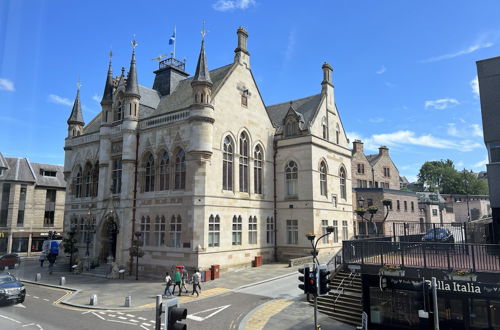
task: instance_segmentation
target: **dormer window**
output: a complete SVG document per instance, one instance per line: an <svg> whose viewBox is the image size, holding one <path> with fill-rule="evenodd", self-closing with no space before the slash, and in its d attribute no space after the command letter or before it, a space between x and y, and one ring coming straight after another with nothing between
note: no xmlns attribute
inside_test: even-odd
<svg viewBox="0 0 500 330"><path fill-rule="evenodd" d="M298 134L298 125L297 121L293 118L289 118L286 123L285 128L285 136L293 136Z"/></svg>
<svg viewBox="0 0 500 330"><path fill-rule="evenodd" d="M52 171L48 170L40 169L40 175L44 176L55 177L56 177L56 173L57 173L56 171ZM0 173L1 175L1 171L0 169Z"/></svg>

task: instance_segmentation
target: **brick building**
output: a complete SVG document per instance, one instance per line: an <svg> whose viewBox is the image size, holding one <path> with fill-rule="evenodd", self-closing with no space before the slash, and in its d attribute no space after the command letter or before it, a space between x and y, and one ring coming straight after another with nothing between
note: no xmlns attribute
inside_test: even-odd
<svg viewBox="0 0 500 330"><path fill-rule="evenodd" d="M9 253L13 252L28 256L35 252L41 251L43 242L49 230L61 232L63 227L66 182L63 177L63 167L57 165L34 163L25 158L7 158L0 154L0 253Z"/></svg>

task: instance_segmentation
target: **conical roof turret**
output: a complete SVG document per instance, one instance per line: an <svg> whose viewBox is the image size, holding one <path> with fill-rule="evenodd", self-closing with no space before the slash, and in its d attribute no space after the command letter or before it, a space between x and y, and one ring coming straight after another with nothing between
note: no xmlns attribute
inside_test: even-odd
<svg viewBox="0 0 500 330"><path fill-rule="evenodd" d="M133 95L140 98L139 89L137 79L136 65L135 56L135 46L134 47L134 51L133 49L130 67L128 74L126 86L125 90L125 94L132 95ZM136 45L135 41L134 40L133 45Z"/></svg>
<svg viewBox="0 0 500 330"><path fill-rule="evenodd" d="M192 83L203 83L212 85L212 81L211 80L205 53L204 39L202 39L201 48L199 56L195 74L193 78Z"/></svg>
<svg viewBox="0 0 500 330"><path fill-rule="evenodd" d="M111 58L110 57L110 59L106 81L103 96L101 101L101 105L107 104L111 104L112 103L113 91L114 86L113 85L112 63Z"/></svg>
<svg viewBox="0 0 500 330"><path fill-rule="evenodd" d="M71 114L67 121L68 125L75 124L84 125L83 116L81 107L80 94L80 89L78 86L77 92L72 110Z"/></svg>

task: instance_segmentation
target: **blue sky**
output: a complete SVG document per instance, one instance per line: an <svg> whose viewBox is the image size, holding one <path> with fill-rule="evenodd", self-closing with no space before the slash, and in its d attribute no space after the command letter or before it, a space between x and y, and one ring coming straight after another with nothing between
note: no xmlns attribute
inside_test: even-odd
<svg viewBox="0 0 500 330"><path fill-rule="evenodd" d="M206 44L209 67L213 69L232 62L236 40L235 30L242 24L250 34L248 43L253 71L265 103L269 105L318 93L322 77L321 66L325 60L333 66L336 99L348 137L363 139L368 153L376 153L379 145L387 145L402 175L414 179L422 163L427 160L452 159L459 168L483 170L487 158L483 141L479 97L474 80L476 76L475 61L500 55L500 3L496 1L315 1L223 0L197 1L137 1L1 0L0 5L0 151L7 156L28 157L31 161L64 164L63 146L67 131L67 120L76 91L76 82L80 78L85 121L89 122L100 110L99 102L105 82L109 49L113 50L114 75L118 74L121 66L128 68L131 51L130 42L134 33L139 44L137 48L138 76L140 85L152 86L156 64L151 58L171 52L168 40L175 24L177 28L177 57L187 59L187 71L193 74L199 49L201 22L205 20L208 32Z"/></svg>

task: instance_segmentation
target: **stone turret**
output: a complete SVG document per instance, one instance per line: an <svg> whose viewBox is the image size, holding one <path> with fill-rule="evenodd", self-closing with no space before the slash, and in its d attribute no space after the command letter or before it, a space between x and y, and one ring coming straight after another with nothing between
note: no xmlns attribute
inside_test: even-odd
<svg viewBox="0 0 500 330"><path fill-rule="evenodd" d="M322 66L323 75L323 79L321 84L322 88L322 94L326 97L327 103L327 108L330 110L334 111L335 107L334 92L334 86L332 80L332 76L333 70L332 66L329 63L325 62Z"/></svg>
<svg viewBox="0 0 500 330"><path fill-rule="evenodd" d="M136 65L135 54L135 48L137 44L134 39L132 43L133 49L130 66L127 79L124 96L125 96L124 101L125 108L124 106L123 116L124 120L138 120L139 114L139 102L141 97L139 91L139 87L137 79Z"/></svg>
<svg viewBox="0 0 500 330"><path fill-rule="evenodd" d="M112 115L113 93L114 89L113 80L112 68L111 53L110 54L110 59L109 64L106 81L103 95L102 99L100 103L102 107L101 121L101 125L107 123L109 123L112 119Z"/></svg>
<svg viewBox="0 0 500 330"><path fill-rule="evenodd" d="M247 49L247 45L248 33L244 27L240 26L237 31L238 40L238 44L236 49L235 50L235 55L234 62L239 64L244 65L248 68L250 68L250 54Z"/></svg>
<svg viewBox="0 0 500 330"><path fill-rule="evenodd" d="M83 128L85 124L83 120L83 116L81 107L80 94L80 85L78 82L78 88L71 114L67 121L68 127L68 137L73 137L81 135L83 132Z"/></svg>

